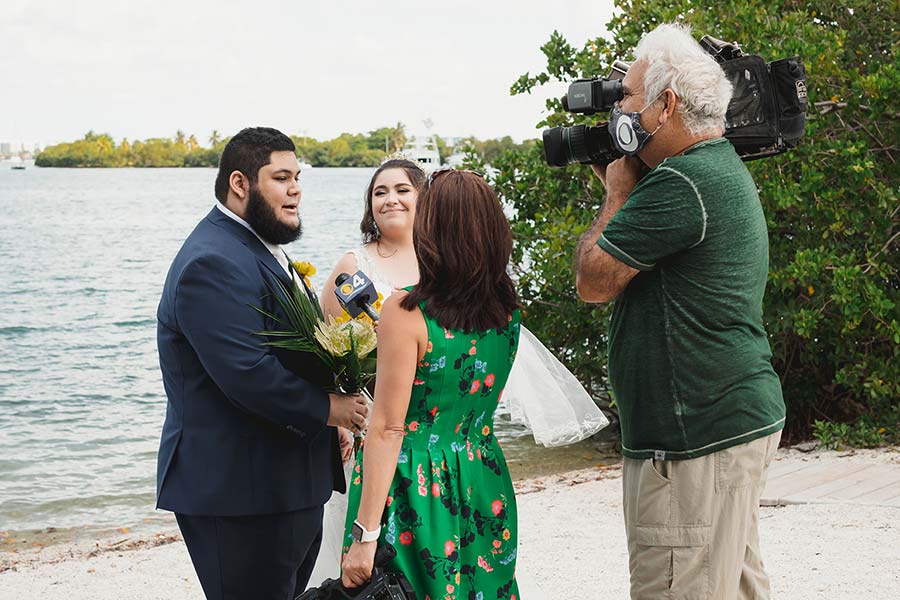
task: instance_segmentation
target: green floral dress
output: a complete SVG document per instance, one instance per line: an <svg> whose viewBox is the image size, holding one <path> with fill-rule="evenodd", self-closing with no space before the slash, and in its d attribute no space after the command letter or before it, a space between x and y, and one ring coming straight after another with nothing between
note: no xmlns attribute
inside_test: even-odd
<svg viewBox="0 0 900 600"><path fill-rule="evenodd" d="M421 600L517 600L519 596L515 575L517 548L516 502L510 476L501 448L494 434L493 416L510 371L519 340L519 312L513 312L506 327L472 333L444 329L423 310L429 339L424 359L418 364L406 419L406 433L387 500L380 543L387 542L396 548L398 554L390 568L405 573ZM348 551L351 542L350 529L357 514L361 493L363 448L358 454L350 485L347 518L342 555Z"/></svg>

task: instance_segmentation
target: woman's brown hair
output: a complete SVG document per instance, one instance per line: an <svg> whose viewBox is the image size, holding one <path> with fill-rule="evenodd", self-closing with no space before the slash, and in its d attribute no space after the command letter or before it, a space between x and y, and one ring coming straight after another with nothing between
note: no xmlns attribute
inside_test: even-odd
<svg viewBox="0 0 900 600"><path fill-rule="evenodd" d="M403 309L412 310L423 302L426 312L444 328L467 331L492 329L506 326L510 315L518 306L515 289L507 271L512 248L512 238L508 222L497 197L481 176L470 172L450 170L434 177L423 196L419 198L413 231L413 236L420 276L419 282L401 302Z"/></svg>
<svg viewBox="0 0 900 600"><path fill-rule="evenodd" d="M391 159L383 163L375 172L371 178L366 193L364 214L360 226L364 245L379 240L381 235L375 220L372 205L372 198L376 180L382 172L392 169L400 169L404 170L411 184L420 195L424 189L426 176L419 165L409 160L401 159Z"/></svg>

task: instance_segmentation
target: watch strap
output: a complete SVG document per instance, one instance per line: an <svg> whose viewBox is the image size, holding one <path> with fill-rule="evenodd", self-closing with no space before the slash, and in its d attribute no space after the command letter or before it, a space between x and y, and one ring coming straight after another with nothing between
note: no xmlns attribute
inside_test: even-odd
<svg viewBox="0 0 900 600"><path fill-rule="evenodd" d="M375 541L379 539L381 531L381 526L371 531L366 529L357 518L354 522L353 532L353 537L357 542L364 543Z"/></svg>

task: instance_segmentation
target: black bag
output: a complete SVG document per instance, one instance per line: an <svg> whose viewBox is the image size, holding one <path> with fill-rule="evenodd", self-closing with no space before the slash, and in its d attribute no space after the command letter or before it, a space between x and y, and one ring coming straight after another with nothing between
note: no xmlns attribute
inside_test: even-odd
<svg viewBox="0 0 900 600"><path fill-rule="evenodd" d="M319 587L307 590L294 600L417 600L417 595L408 580L402 573L384 570L385 568L396 555L396 551L391 545L380 545L376 551L372 576L371 580L365 586L349 589L344 587L339 579L327 579Z"/></svg>
<svg viewBox="0 0 900 600"><path fill-rule="evenodd" d="M769 64L769 69L774 95L778 104L779 126L782 135L786 143L791 147L795 146L804 133L805 125L805 117L808 106L808 100L805 69L803 64L797 56L774 61Z"/></svg>
<svg viewBox="0 0 900 600"><path fill-rule="evenodd" d="M745 161L778 154L796 146L804 134L806 114L808 103L805 68L799 58L795 56L774 61L768 64L758 55L744 54L736 43L729 43L705 35L701 40L701 46L717 60L733 87L734 92L726 113L725 136L734 146L737 152Z"/></svg>
<svg viewBox="0 0 900 600"><path fill-rule="evenodd" d="M771 90L767 66L764 60L756 55L746 55L720 64L733 87L734 92L725 116L725 135L734 146L740 156L754 156L777 144L779 123L776 102Z"/></svg>

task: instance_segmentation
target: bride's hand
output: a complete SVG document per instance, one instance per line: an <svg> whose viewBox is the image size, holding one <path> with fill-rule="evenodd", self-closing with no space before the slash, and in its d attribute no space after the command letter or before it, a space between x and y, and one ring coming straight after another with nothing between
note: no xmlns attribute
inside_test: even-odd
<svg viewBox="0 0 900 600"><path fill-rule="evenodd" d="M343 463L347 463L350 459L354 444L353 433L347 429L342 427L338 427L339 440L341 455Z"/></svg>
<svg viewBox="0 0 900 600"><path fill-rule="evenodd" d="M362 585L371 579L377 542L373 541L371 542L361 543L354 541L344 558L341 566L342 572L341 580L343 585L348 588L355 588Z"/></svg>

